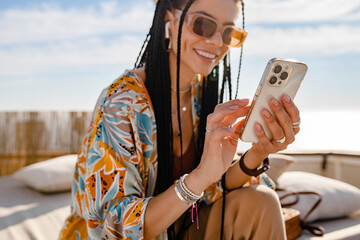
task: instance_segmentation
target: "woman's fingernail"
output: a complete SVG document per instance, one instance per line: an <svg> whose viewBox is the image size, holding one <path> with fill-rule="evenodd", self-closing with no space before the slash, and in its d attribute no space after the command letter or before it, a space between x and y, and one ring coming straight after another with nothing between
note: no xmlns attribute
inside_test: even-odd
<svg viewBox="0 0 360 240"><path fill-rule="evenodd" d="M277 101L274 97L274 99L272 99L272 102L275 107L278 107L279 105L278 99Z"/></svg>
<svg viewBox="0 0 360 240"><path fill-rule="evenodd" d="M240 99L241 104L242 103L246 103L249 102L249 99Z"/></svg>
<svg viewBox="0 0 360 240"><path fill-rule="evenodd" d="M234 110L239 109L239 106L237 105L233 105L228 108Z"/></svg>
<svg viewBox="0 0 360 240"><path fill-rule="evenodd" d="M232 127L230 128L226 128L226 129L229 133L233 133L235 130L236 129Z"/></svg>
<svg viewBox="0 0 360 240"><path fill-rule="evenodd" d="M285 95L285 100L288 104L289 103L291 102L291 98L287 95Z"/></svg>
<svg viewBox="0 0 360 240"><path fill-rule="evenodd" d="M261 126L258 122L257 124L256 122L255 127L258 132L261 132L262 131Z"/></svg>
<svg viewBox="0 0 360 240"><path fill-rule="evenodd" d="M271 116L271 115L268 110L264 110L264 115L268 120Z"/></svg>

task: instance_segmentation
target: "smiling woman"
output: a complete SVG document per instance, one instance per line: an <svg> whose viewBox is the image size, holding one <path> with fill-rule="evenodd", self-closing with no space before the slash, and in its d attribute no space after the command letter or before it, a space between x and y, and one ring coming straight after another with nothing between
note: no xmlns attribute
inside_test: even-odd
<svg viewBox="0 0 360 240"><path fill-rule="evenodd" d="M262 129L256 131L259 141L240 158L241 165L232 162L237 149L238 133L243 121L236 122L238 118L245 116L248 111L248 99L233 99L229 58L230 47L240 47L248 34L243 28L235 27L240 9L244 15L244 3L237 0L161 0L157 2L152 25L141 50L133 70L128 70L103 91L96 105L88 133L83 142L76 167L73 187L72 210L61 232L60 239L120 239L182 239L186 238L195 239L285 239L285 230L279 201L271 186L271 180L265 175L266 165L255 171L269 154L283 149L292 142L299 129L293 129L290 120L299 119L297 107L284 96L282 103L272 101L272 107L278 119L266 116L266 122L271 130L281 134L290 140L279 142L267 138ZM219 62L223 60L224 81L219 85ZM196 223L190 221L190 212L196 215ZM230 99L225 102L225 85ZM256 185L241 188L250 184ZM257 185L261 183L268 186Z"/></svg>
<svg viewBox="0 0 360 240"><path fill-rule="evenodd" d="M197 224L191 224L191 216L181 200L192 202L204 192L198 204L200 233L213 229L219 239L222 224L210 222L224 213L225 227L242 226L235 229L248 230L248 225L228 223L228 211L233 212L242 220L244 215L252 215L231 210L231 200L225 202L225 211L221 211L225 189L233 190L226 196L230 196L251 177L245 175L237 163L229 168L237 138L230 126L247 111L247 100L228 100L237 94L235 81L231 83L229 46L236 46L229 39L246 44L246 59L243 63L239 96L251 97L254 91L264 64L271 57L282 55L301 59L308 63L310 70L296 101L307 110L358 108L360 83L355 76L360 57L359 2L351 0L343 0L340 5L336 0L314 2L309 0L277 1L251 0L246 4L248 37L242 25L241 1L210 1L195 0L192 5L188 0L163 0L158 2L154 13L154 2L148 0L126 1L103 1L96 3L83 0L77 1L30 1L0 1L0 110L91 109L99 92L110 78L133 65L147 30L151 29L134 69L127 71L102 93L96 105L93 118L80 152L73 187L73 209L66 229L68 234L77 234L82 237L107 235L137 238L158 236L172 238L178 233L191 235ZM357 149L359 144L353 140L354 131L336 126L352 126L356 115L348 115L348 123L344 122L345 115L336 113L326 114L314 115L315 121L308 120L308 115L302 114L301 134L291 147L324 149L347 148ZM251 169L258 167L267 154L286 147L289 142L277 147L264 138L265 145L273 147L258 155L260 148L250 150L244 157L245 166ZM231 48L233 66L237 65L239 49ZM279 140L284 132L291 138L291 127L280 128ZM225 229L223 237L236 236L233 230ZM219 216L206 218L206 212L217 212ZM330 124L324 129L317 127L325 122ZM253 146L245 146L243 152ZM267 207L260 203L262 211ZM226 171L226 177L219 179ZM179 184L173 185L175 179Z"/></svg>

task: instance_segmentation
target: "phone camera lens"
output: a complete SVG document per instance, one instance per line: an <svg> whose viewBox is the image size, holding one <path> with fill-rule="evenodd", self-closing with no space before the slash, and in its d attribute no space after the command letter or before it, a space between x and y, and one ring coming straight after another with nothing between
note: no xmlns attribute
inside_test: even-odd
<svg viewBox="0 0 360 240"><path fill-rule="evenodd" d="M269 82L271 83L269 84L275 84L277 81L277 77L273 76L274 77L271 77Z"/></svg>
<svg viewBox="0 0 360 240"><path fill-rule="evenodd" d="M280 79L283 80L287 79L288 75L288 73L286 72L282 72L280 76Z"/></svg>
<svg viewBox="0 0 360 240"><path fill-rule="evenodd" d="M277 74L281 72L282 68L280 65L276 65L278 66L275 66L274 71L275 74Z"/></svg>

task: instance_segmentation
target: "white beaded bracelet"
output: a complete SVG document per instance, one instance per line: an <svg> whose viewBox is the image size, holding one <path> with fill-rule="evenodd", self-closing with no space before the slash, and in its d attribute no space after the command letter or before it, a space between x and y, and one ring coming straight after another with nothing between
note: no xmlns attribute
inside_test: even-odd
<svg viewBox="0 0 360 240"><path fill-rule="evenodd" d="M192 203L186 200L181 194L178 188L178 184L176 182L174 189L179 199L183 202L189 205L192 205Z"/></svg>
<svg viewBox="0 0 360 240"><path fill-rule="evenodd" d="M186 193L193 197L194 198L198 200L199 199L203 197L204 192L203 192L199 195L196 194L189 189L188 188L185 183L185 179L188 175L189 174L184 174L180 179L180 183L182 188L183 187Z"/></svg>
<svg viewBox="0 0 360 240"><path fill-rule="evenodd" d="M196 215L197 230L199 228L198 212L197 201L204 195L204 191L199 195L198 195L193 192L187 187L185 183L185 179L188 174L184 174L175 184L174 189L179 199L190 206L192 206L192 222L194 222L194 211Z"/></svg>
<svg viewBox="0 0 360 240"><path fill-rule="evenodd" d="M201 195L197 195L187 188L184 181L187 174L184 174L176 183L174 189L176 193L180 200L189 205L192 205L203 196L204 193L202 191Z"/></svg>

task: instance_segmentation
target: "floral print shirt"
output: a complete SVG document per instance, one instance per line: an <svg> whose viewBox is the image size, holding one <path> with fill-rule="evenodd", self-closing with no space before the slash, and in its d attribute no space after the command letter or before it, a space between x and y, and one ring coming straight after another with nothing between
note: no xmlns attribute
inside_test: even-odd
<svg viewBox="0 0 360 240"><path fill-rule="evenodd" d="M60 239L143 239L144 217L147 205L154 192L157 170L156 124L154 113L150 99L143 82L133 71L127 71L102 92L95 107L89 130L82 143L76 166L72 192L71 214L67 219L60 234ZM200 93L199 89L201 82L194 80L192 91L193 119L196 127L198 120ZM220 184L215 184L206 191L204 199L209 202L213 202L221 196ZM163 233L159 238L165 239L167 233Z"/></svg>
<svg viewBox="0 0 360 240"><path fill-rule="evenodd" d="M154 193L155 183L157 175L157 144L156 125L154 113L150 98L143 82L132 70L127 71L102 92L95 107L88 132L83 141L78 156L78 160L76 165L72 190L71 214L67 219L60 233L60 239L143 239L144 229L144 218L147 206ZM201 82L199 77L192 82L192 93L193 125L196 130L199 121L201 98ZM203 200L209 205L221 197L222 190L220 181L206 188ZM165 231L156 239L168 239ZM197 134L194 129L195 140Z"/></svg>

